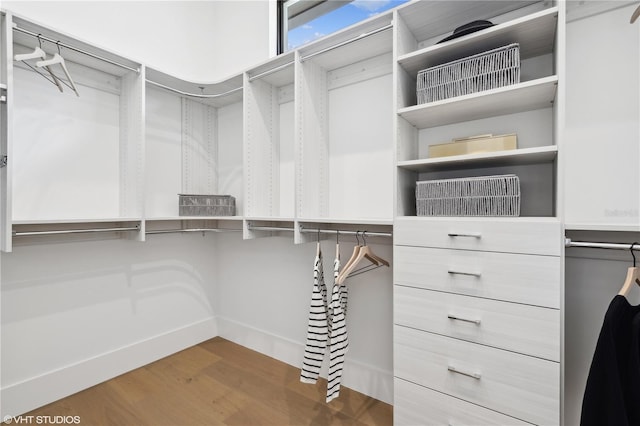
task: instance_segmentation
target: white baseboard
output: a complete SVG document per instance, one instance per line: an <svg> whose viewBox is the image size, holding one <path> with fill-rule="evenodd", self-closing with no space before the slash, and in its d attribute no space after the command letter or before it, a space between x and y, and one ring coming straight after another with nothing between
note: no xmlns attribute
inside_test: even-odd
<svg viewBox="0 0 640 426"><path fill-rule="evenodd" d="M215 317L207 319L100 355L21 382L9 385L0 390L1 411L0 419L4 419L7 415L16 416L80 391L117 376L217 336L218 332Z"/></svg>
<svg viewBox="0 0 640 426"><path fill-rule="evenodd" d="M263 330L222 317L218 317L218 324L219 336L226 339L271 357L299 368L304 352L303 344L290 339L275 335ZM393 404L393 372L384 371L378 368L350 359L346 357L342 381L342 385L387 403ZM327 369L325 365L320 375L326 378Z"/></svg>

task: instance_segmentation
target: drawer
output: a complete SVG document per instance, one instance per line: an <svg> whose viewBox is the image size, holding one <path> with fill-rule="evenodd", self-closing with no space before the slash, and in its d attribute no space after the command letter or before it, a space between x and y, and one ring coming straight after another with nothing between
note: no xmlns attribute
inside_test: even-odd
<svg viewBox="0 0 640 426"><path fill-rule="evenodd" d="M555 219L505 218L432 218L404 217L394 220L394 244L401 245L503 252L560 256L562 250L563 238L559 221Z"/></svg>
<svg viewBox="0 0 640 426"><path fill-rule="evenodd" d="M542 256L460 250L451 250L416 247L394 246L394 280L395 284L514 302L554 308L560 308L560 290L561 272L560 257Z"/></svg>
<svg viewBox="0 0 640 426"><path fill-rule="evenodd" d="M560 413L560 369L558 363L409 328L400 326L394 326L394 372L395 376L444 393L535 424L549 425L559 423Z"/></svg>
<svg viewBox="0 0 640 426"><path fill-rule="evenodd" d="M487 426L493 425L508 426L522 426L531 424L488 409L403 380L394 378L394 405L393 409L394 425L401 426L429 425L474 426L482 425Z"/></svg>
<svg viewBox="0 0 640 426"><path fill-rule="evenodd" d="M539 357L559 362L560 354L560 311L556 309L544 308L459 295L400 286L395 285L394 290L394 320L395 324L423 330L469 341Z"/></svg>

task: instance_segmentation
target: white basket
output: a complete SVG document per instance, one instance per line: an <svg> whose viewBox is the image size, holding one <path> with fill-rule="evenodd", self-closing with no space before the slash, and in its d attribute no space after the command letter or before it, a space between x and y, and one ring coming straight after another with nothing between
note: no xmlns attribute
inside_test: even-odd
<svg viewBox="0 0 640 426"><path fill-rule="evenodd" d="M520 216L520 191L519 178L515 175L497 175L478 177L434 180L417 182L416 189L416 207L418 216Z"/></svg>
<svg viewBox="0 0 640 426"><path fill-rule="evenodd" d="M519 83L520 79L520 66L519 43L514 43L505 46L420 71L417 76L417 98L418 104L431 102Z"/></svg>

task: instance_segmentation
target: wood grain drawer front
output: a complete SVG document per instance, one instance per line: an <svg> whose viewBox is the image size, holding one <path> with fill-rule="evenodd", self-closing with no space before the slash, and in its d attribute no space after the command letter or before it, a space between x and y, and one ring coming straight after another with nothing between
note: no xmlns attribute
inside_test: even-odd
<svg viewBox="0 0 640 426"><path fill-rule="evenodd" d="M395 377L394 382L394 425L401 426L429 425L474 426L481 425L522 426L531 424L515 418L507 416L489 409L473 404L464 401Z"/></svg>
<svg viewBox="0 0 640 426"><path fill-rule="evenodd" d="M560 362L560 311L556 309L544 308L459 295L400 286L394 287L394 320L395 324L419 329L500 348Z"/></svg>
<svg viewBox="0 0 640 426"><path fill-rule="evenodd" d="M560 256L562 248L562 235L559 221L553 220L538 220L523 218L489 218L485 219L473 218L397 218L394 223L394 244L401 245L488 251Z"/></svg>
<svg viewBox="0 0 640 426"><path fill-rule="evenodd" d="M456 293L461 294L554 308L560 308L560 257L540 256L460 250L451 250L416 247L394 246L394 284Z"/></svg>
<svg viewBox="0 0 640 426"><path fill-rule="evenodd" d="M394 372L396 377L407 380L531 423L545 425L557 424L559 420L560 406L560 369L558 363L485 346L448 337L399 326L394 326Z"/></svg>

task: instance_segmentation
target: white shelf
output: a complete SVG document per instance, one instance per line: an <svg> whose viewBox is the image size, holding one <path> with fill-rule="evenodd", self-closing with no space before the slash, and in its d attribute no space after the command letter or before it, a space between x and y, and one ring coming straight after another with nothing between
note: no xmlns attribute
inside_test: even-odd
<svg viewBox="0 0 640 426"><path fill-rule="evenodd" d="M555 99L558 79L555 75L513 85L435 102L402 108L397 112L400 116L417 128L427 128L497 116L551 107Z"/></svg>
<svg viewBox="0 0 640 426"><path fill-rule="evenodd" d="M140 222L143 220L140 218L105 218L91 219L79 218L77 219L45 219L41 220L37 219L27 220L13 220L11 225L33 225L66 224L95 223L102 223L125 222Z"/></svg>
<svg viewBox="0 0 640 426"><path fill-rule="evenodd" d="M445 63L512 43L520 43L520 59L525 59L553 52L556 32L558 8L554 7L525 17L491 27L491 28L440 44L433 45L425 48L399 57L397 62L414 78L420 70Z"/></svg>
<svg viewBox="0 0 640 426"><path fill-rule="evenodd" d="M298 218L296 222L303 223L316 223L339 224L368 225L374 225L389 226L393 225L393 219L367 219L355 218L351 219L343 218Z"/></svg>
<svg viewBox="0 0 640 426"><path fill-rule="evenodd" d="M422 159L398 162L397 166L403 169L418 172L437 171L464 168L479 167L490 167L545 163L554 161L557 156L558 149L556 145L548 146L482 153L435 158Z"/></svg>
<svg viewBox="0 0 640 426"><path fill-rule="evenodd" d="M624 232L640 232L640 225L624 224L617 224L595 223L565 223L565 231L601 231Z"/></svg>
<svg viewBox="0 0 640 426"><path fill-rule="evenodd" d="M211 220L220 220L237 221L241 221L245 218L241 216L175 216L173 217L159 217L147 218L144 220L148 222L167 221L180 221Z"/></svg>
<svg viewBox="0 0 640 426"><path fill-rule="evenodd" d="M253 216L251 217L245 217L244 219L248 221L259 221L280 222L294 222L295 219L291 217L267 217L263 216L261 217L257 216Z"/></svg>

